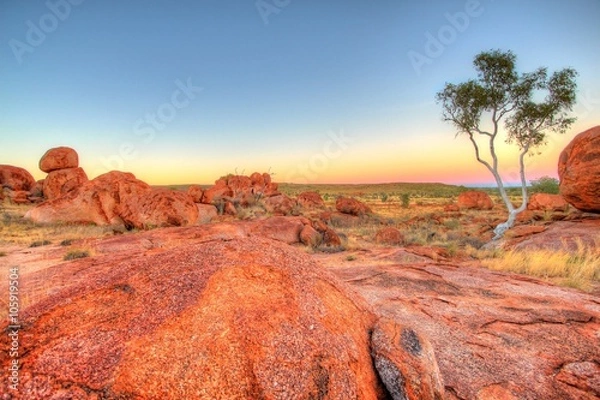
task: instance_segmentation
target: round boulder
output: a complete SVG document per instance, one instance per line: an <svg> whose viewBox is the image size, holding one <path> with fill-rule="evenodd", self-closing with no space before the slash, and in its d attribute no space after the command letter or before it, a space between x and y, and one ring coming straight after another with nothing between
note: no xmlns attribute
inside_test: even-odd
<svg viewBox="0 0 600 400"><path fill-rule="evenodd" d="M405 238L401 231L396 228L392 227L387 227L379 230L375 235L375 242L380 244L393 245L403 245Z"/></svg>
<svg viewBox="0 0 600 400"><path fill-rule="evenodd" d="M347 214L357 216L368 214L372 212L370 208L364 203L356 199L347 197L339 197L336 201L336 210L344 214Z"/></svg>
<svg viewBox="0 0 600 400"><path fill-rule="evenodd" d="M482 191L472 190L461 193L458 197L457 202L457 206L461 209L490 210L494 208L494 204L490 196L486 193Z"/></svg>
<svg viewBox="0 0 600 400"><path fill-rule="evenodd" d="M79 167L75 168L68 168L51 171L43 182L43 195L48 200L56 199L82 186L86 182L88 181L88 177L82 168Z"/></svg>
<svg viewBox="0 0 600 400"><path fill-rule="evenodd" d="M558 170L560 181L560 192L566 201L578 209L585 212L600 213L600 126L597 126L577 135L565 148L559 157Z"/></svg>
<svg viewBox="0 0 600 400"><path fill-rule="evenodd" d="M41 157L39 164L39 168L44 172L49 173L56 170L68 168L78 168L78 155L75 150L69 147L57 147L49 150Z"/></svg>
<svg viewBox="0 0 600 400"><path fill-rule="evenodd" d="M28 171L20 167L5 165L0 165L0 189L5 188L15 191L29 191L35 187L36 181Z"/></svg>
<svg viewBox="0 0 600 400"><path fill-rule="evenodd" d="M533 211L566 211L568 208L568 204L561 195L554 194L540 193L534 193L530 198L527 209Z"/></svg>
<svg viewBox="0 0 600 400"><path fill-rule="evenodd" d="M312 191L308 191L301 193L297 196L297 200L300 205L305 208L321 208L325 207L325 203L323 199L319 193Z"/></svg>

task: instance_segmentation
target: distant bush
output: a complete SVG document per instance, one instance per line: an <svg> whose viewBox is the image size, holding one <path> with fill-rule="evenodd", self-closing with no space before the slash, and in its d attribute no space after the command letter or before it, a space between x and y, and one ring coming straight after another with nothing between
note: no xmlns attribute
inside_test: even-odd
<svg viewBox="0 0 600 400"><path fill-rule="evenodd" d="M402 193L400 197L401 197L401 203L403 208L408 208L410 204L410 194L408 193Z"/></svg>
<svg viewBox="0 0 600 400"><path fill-rule="evenodd" d="M90 256L89 252L86 250L72 250L67 253L63 258L64 261L72 260L81 258L85 258Z"/></svg>
<svg viewBox="0 0 600 400"><path fill-rule="evenodd" d="M388 200L389 196L387 193L384 192L380 194L380 198L382 202L386 202Z"/></svg>
<svg viewBox="0 0 600 400"><path fill-rule="evenodd" d="M52 244L51 243L51 241L47 240L38 240L40 241L35 241L31 243L29 247L31 248L44 246Z"/></svg>
<svg viewBox="0 0 600 400"><path fill-rule="evenodd" d="M531 192L536 193L559 194L559 183L558 179L547 176L544 176L536 180L531 180Z"/></svg>

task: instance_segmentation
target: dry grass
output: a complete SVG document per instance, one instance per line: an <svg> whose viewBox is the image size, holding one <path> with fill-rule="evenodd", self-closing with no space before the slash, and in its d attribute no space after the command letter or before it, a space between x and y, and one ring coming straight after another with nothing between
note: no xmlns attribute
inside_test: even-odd
<svg viewBox="0 0 600 400"><path fill-rule="evenodd" d="M14 244L28 246L37 246L51 244L57 244L64 241L81 239L96 238L112 235L114 233L111 227L101 227L90 224L38 224L24 218L25 213L33 207L30 205L14 205L6 202L0 205L0 245Z"/></svg>
<svg viewBox="0 0 600 400"><path fill-rule="evenodd" d="M538 277L560 285L571 287L587 291L593 289L594 285L600 283L600 252L597 246L590 247L579 243L577 251L555 250L533 250L521 251L513 250L502 252L498 252L489 258L483 258L482 263L485 267L495 270L508 271Z"/></svg>

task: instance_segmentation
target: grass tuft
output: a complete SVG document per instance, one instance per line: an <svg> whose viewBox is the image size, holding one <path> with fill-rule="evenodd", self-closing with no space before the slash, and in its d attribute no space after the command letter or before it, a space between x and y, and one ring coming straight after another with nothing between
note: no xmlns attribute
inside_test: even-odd
<svg viewBox="0 0 600 400"><path fill-rule="evenodd" d="M490 269L513 272L538 277L566 286L584 290L590 290L594 283L600 282L600 252L589 247L579 245L575 253L564 250L531 250L523 251L513 250L502 252L494 258L487 258L482 260L483 265Z"/></svg>
<svg viewBox="0 0 600 400"><path fill-rule="evenodd" d="M75 249L77 250L72 250L67 253L63 258L64 261L66 261L83 258L89 257L90 255L89 251L85 250Z"/></svg>
<svg viewBox="0 0 600 400"><path fill-rule="evenodd" d="M48 240L37 240L39 241L35 241L30 244L29 247L32 248L38 247L45 246L52 244L52 242Z"/></svg>

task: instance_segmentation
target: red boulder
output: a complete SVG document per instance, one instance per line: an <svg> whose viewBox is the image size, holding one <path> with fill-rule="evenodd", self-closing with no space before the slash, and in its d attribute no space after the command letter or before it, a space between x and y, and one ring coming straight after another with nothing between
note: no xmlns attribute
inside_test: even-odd
<svg viewBox="0 0 600 400"><path fill-rule="evenodd" d="M535 211L566 211L569 205L561 195L542 193L533 193L530 198L527 207L528 210Z"/></svg>
<svg viewBox="0 0 600 400"><path fill-rule="evenodd" d="M67 147L57 147L49 150L44 154L40 160L39 165L40 170L49 173L56 170L70 168L78 168L78 153L74 149Z"/></svg>
<svg viewBox="0 0 600 400"><path fill-rule="evenodd" d="M357 216L368 214L372 213L371 209L364 203L360 201L353 198L345 197L339 197L336 201L336 209L340 212L346 214Z"/></svg>
<svg viewBox="0 0 600 400"><path fill-rule="evenodd" d="M567 202L582 211L596 213L600 213L600 125L578 134L565 148L560 155L558 166L558 172L560 179L560 192Z"/></svg>
<svg viewBox="0 0 600 400"><path fill-rule="evenodd" d="M494 204L490 196L486 193L482 191L473 190L464 192L459 195L457 200L457 204L460 209L490 210L494 208Z"/></svg>
<svg viewBox="0 0 600 400"><path fill-rule="evenodd" d="M22 168L8 165L0 165L0 188L7 188L16 191L31 191L35 186L36 182L32 175L26 170Z"/></svg>
<svg viewBox="0 0 600 400"><path fill-rule="evenodd" d="M43 182L43 195L48 200L53 200L81 187L84 183L88 181L88 177L82 168L79 167L75 168L68 168L51 171Z"/></svg>
<svg viewBox="0 0 600 400"><path fill-rule="evenodd" d="M321 208L325 207L325 203L323 199L319 193L311 191L307 191L302 193L297 196L297 200L300 205L305 208Z"/></svg>

